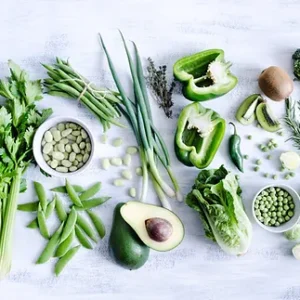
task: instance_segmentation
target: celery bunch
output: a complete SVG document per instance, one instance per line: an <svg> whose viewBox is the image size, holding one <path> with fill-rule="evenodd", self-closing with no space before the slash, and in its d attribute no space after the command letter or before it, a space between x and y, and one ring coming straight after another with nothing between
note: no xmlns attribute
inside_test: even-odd
<svg viewBox="0 0 300 300"><path fill-rule="evenodd" d="M52 109L46 109L40 112L36 109L35 102L42 99L42 89L40 80L30 81L28 74L12 61L9 61L10 77L6 79L0 80L0 96L4 97L4 102L1 102L0 109L0 279L4 277L10 271L12 258L12 237L17 204L18 194L25 190L25 181L21 179L22 175L33 160L33 152L32 145L34 134L37 129L52 113Z"/></svg>

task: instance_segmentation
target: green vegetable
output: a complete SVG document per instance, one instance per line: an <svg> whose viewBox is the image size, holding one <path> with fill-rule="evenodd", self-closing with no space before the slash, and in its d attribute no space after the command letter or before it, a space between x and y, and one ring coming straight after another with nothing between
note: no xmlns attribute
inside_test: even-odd
<svg viewBox="0 0 300 300"><path fill-rule="evenodd" d="M248 125L252 123L256 118L256 113L255 115L256 108L263 100L262 96L259 94L253 94L248 97L244 100L240 106L237 111L236 116L237 121L244 125Z"/></svg>
<svg viewBox="0 0 300 300"><path fill-rule="evenodd" d="M34 201L36 202L32 202L21 204L19 204L17 208L19 211L30 212L34 212L38 210L39 201Z"/></svg>
<svg viewBox="0 0 300 300"><path fill-rule="evenodd" d="M230 173L222 166L218 169L203 170L198 174L191 192L187 195L186 202L190 207L199 212L204 228L206 236L219 244L222 249L229 254L236 255L240 255L246 253L250 245L252 234L252 226L244 210L241 197L241 190L234 175Z"/></svg>
<svg viewBox="0 0 300 300"><path fill-rule="evenodd" d="M60 274L63 270L67 264L74 256L78 251L80 249L80 245L77 246L71 249L63 256L59 259L55 266L54 273L55 271L56 276L59 276Z"/></svg>
<svg viewBox="0 0 300 300"><path fill-rule="evenodd" d="M175 152L178 159L184 164L188 166L195 166L201 169L207 167L212 161L221 143L224 136L226 124L224 119L223 119L215 112L213 110L204 108L198 101L185 107L181 112L177 122L177 128L175 138Z"/></svg>
<svg viewBox="0 0 300 300"><path fill-rule="evenodd" d="M98 240L94 231L88 222L78 213L77 216L77 220L76 224L84 231L87 236L95 242L96 242L97 244Z"/></svg>
<svg viewBox="0 0 300 300"><path fill-rule="evenodd" d="M60 226L52 236L41 254L38 259L36 263L38 264L42 264L46 262L52 257L53 257L56 249L59 244L60 236L63 229L64 224L63 222Z"/></svg>
<svg viewBox="0 0 300 300"><path fill-rule="evenodd" d="M66 178L66 189L70 199L76 206L81 207L83 206L79 197L75 191L72 186Z"/></svg>
<svg viewBox="0 0 300 300"><path fill-rule="evenodd" d="M24 186L25 181L21 179L22 175L33 160L33 152L32 145L33 137L37 129L52 113L52 109L47 109L40 112L36 109L35 102L42 99L42 92L40 80L31 81L27 73L10 60L8 63L10 70L10 77L0 80L0 94L5 100L1 102L0 109L0 171L1 175L0 186L1 197L0 198L0 279L5 277L9 273L12 262L12 249L14 225L15 217L17 206L18 195Z"/></svg>
<svg viewBox="0 0 300 300"><path fill-rule="evenodd" d="M65 240L61 243L60 244L56 250L55 255L53 256L57 257L61 257L65 255L66 253L70 248L74 239L75 235L75 228L70 234L66 240Z"/></svg>
<svg viewBox="0 0 300 300"><path fill-rule="evenodd" d="M260 171L259 170L259 167L257 165L256 168L255 166L253 170L256 172Z"/></svg>
<svg viewBox="0 0 300 300"><path fill-rule="evenodd" d="M88 249L93 249L93 247L91 243L86 235L82 229L77 225L75 225L75 230L76 236L78 240L82 246Z"/></svg>
<svg viewBox="0 0 300 300"><path fill-rule="evenodd" d="M42 185L38 182L34 182L34 186L36 193L41 205L43 211L45 211L47 207L47 198L45 190Z"/></svg>
<svg viewBox="0 0 300 300"><path fill-rule="evenodd" d="M288 240L295 241L296 241L300 239L300 224L296 224L293 228L285 232L284 231L284 235Z"/></svg>
<svg viewBox="0 0 300 300"><path fill-rule="evenodd" d="M68 238L68 237L74 229L76 222L78 216L76 210L73 208L72 208L70 213L69 214L62 232L60 242L61 243Z"/></svg>
<svg viewBox="0 0 300 300"><path fill-rule="evenodd" d="M233 89L236 85L238 81L237 77L230 73L231 63L224 61L224 51L220 49L211 49L209 50L203 51L190 56L184 57L180 59L174 64L173 71L176 78L184 84L183 89L183 93L186 98L195 101L205 101L224 95Z"/></svg>
<svg viewBox="0 0 300 300"><path fill-rule="evenodd" d="M61 222L64 222L67 218L67 214L65 210L61 201L57 195L55 195L55 209L58 217Z"/></svg>
<svg viewBox="0 0 300 300"><path fill-rule="evenodd" d="M43 213L42 209L39 209L37 216L38 224L40 231L41 234L44 238L49 239L49 233L46 222L46 218L44 212Z"/></svg>
<svg viewBox="0 0 300 300"><path fill-rule="evenodd" d="M281 126L278 120L273 113L270 106L265 102L263 102L259 104L256 109L256 116L259 123L263 129L269 132L274 132L278 131L281 127Z"/></svg>
<svg viewBox="0 0 300 300"><path fill-rule="evenodd" d="M300 79L300 51L299 49L297 49L292 56L293 62L294 71L294 75L295 75L297 79Z"/></svg>
<svg viewBox="0 0 300 300"><path fill-rule="evenodd" d="M106 233L105 227L101 219L93 212L89 210L87 210L87 212L90 218L101 239L103 239Z"/></svg>
<svg viewBox="0 0 300 300"><path fill-rule="evenodd" d="M140 239L132 228L125 222L120 213L120 210L124 203L119 203L115 208L114 212L114 216L112 228L109 241L110 252L113 257L117 263L125 268L132 270L137 269L143 266L149 258L149 254L150 250Z"/></svg>
<svg viewBox="0 0 300 300"><path fill-rule="evenodd" d="M113 124L121 127L125 127L115 119L121 117L116 107L120 100L115 94L115 93L107 89L98 88L73 69L70 63L57 58L54 68L53 66L42 64L47 70L50 78L44 79L44 86L48 89L47 93L51 95L78 100L88 108L93 111L103 125L105 131L110 128L110 125Z"/></svg>
<svg viewBox="0 0 300 300"><path fill-rule="evenodd" d="M93 184L90 188L83 192L79 197L81 201L90 199L92 197L100 191L101 187L101 182L96 182L98 183Z"/></svg>
<svg viewBox="0 0 300 300"><path fill-rule="evenodd" d="M248 155L244 155L243 157L245 160L249 159L249 156Z"/></svg>
<svg viewBox="0 0 300 300"><path fill-rule="evenodd" d="M110 197L98 197L100 198L95 198L88 200L82 201L82 207L76 207L76 210L85 210L93 208L103 204L110 199L112 198Z"/></svg>
<svg viewBox="0 0 300 300"><path fill-rule="evenodd" d="M243 172L243 157L241 153L240 147L241 139L239 135L237 133L236 127L232 122L228 123L231 124L234 128L234 134L230 137L229 142L229 153L232 161L241 172Z"/></svg>
<svg viewBox="0 0 300 300"><path fill-rule="evenodd" d="M156 184L154 186L159 188L165 194L172 197L176 194L178 200L182 201L182 196L179 189L179 186L171 168L169 154L166 146L160 134L154 126L144 77L140 57L136 46L134 43L134 49L136 61L136 65L134 64L122 33L121 35L129 64L133 83L135 97L135 101L133 101L127 96L116 72L115 68L100 34L100 41L101 43L109 64L110 70L121 97L123 103L118 105L119 109L128 120L133 130L140 148L140 154L143 170L143 186L140 200L145 201L147 195L149 172ZM166 170L174 186L175 192L163 179L157 165L159 161ZM160 198L164 206L166 202ZM161 193L157 192L160 197Z"/></svg>

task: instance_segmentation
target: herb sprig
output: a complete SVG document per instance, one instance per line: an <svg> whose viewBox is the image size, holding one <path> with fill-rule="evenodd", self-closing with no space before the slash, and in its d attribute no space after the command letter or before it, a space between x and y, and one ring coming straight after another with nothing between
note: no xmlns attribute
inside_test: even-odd
<svg viewBox="0 0 300 300"><path fill-rule="evenodd" d="M294 146L300 149L300 124L299 119L300 105L300 101L295 102L291 99L293 98L287 98L285 101L285 109L286 113L284 119L285 124L287 125L292 134L292 136L287 140L291 140L294 142Z"/></svg>
<svg viewBox="0 0 300 300"><path fill-rule="evenodd" d="M159 107L163 109L165 114L168 118L172 118L172 107L174 104L172 100L172 96L175 85L176 85L174 80L172 80L171 84L168 84L166 75L167 69L166 65L160 66L159 65L158 70L155 65L153 60L149 56L148 60L149 64L147 68L148 74L146 78L148 85L151 89L152 93L156 100L159 105Z"/></svg>

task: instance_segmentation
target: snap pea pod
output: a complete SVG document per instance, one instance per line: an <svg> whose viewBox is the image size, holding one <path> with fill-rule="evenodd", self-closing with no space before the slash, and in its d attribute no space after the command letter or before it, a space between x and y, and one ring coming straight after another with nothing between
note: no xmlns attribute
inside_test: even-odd
<svg viewBox="0 0 300 300"><path fill-rule="evenodd" d="M83 206L80 199L78 195L72 186L69 182L70 181L66 180L66 189L70 199L76 206L81 207Z"/></svg>
<svg viewBox="0 0 300 300"><path fill-rule="evenodd" d="M67 194L67 191L65 186L57 186L59 187L52 188L51 191L59 193L63 193ZM84 188L78 185L72 185L72 186L75 191L75 192L80 193L84 192Z"/></svg>
<svg viewBox="0 0 300 300"><path fill-rule="evenodd" d="M76 224L84 231L87 236L95 242L97 243L98 240L94 231L88 222L78 213L77 216L77 220Z"/></svg>
<svg viewBox="0 0 300 300"><path fill-rule="evenodd" d="M78 246L71 248L73 249L68 250L68 252L63 256L59 259L55 266L54 273L55 271L56 276L60 276L59 275L63 270L67 264L74 256L77 253L81 246L79 244Z"/></svg>
<svg viewBox="0 0 300 300"><path fill-rule="evenodd" d="M54 255L57 245L58 247L60 236L64 225L64 221L52 236L44 249L36 262L36 264L42 264L48 261Z"/></svg>
<svg viewBox="0 0 300 300"><path fill-rule="evenodd" d="M74 229L74 227L76 223L77 217L77 213L75 209L73 208L72 208L70 213L69 214L61 236L60 243L61 243L66 240L71 233Z"/></svg>
<svg viewBox="0 0 300 300"><path fill-rule="evenodd" d="M92 197L97 193L100 191L101 187L101 182L97 182L80 195L79 197L81 201L90 199Z"/></svg>
<svg viewBox="0 0 300 300"><path fill-rule="evenodd" d="M17 208L19 211L30 212L34 212L38 210L39 201L34 201L36 202L30 202L22 204L19 204Z"/></svg>
<svg viewBox="0 0 300 300"><path fill-rule="evenodd" d="M61 243L56 250L55 255L53 256L57 257L61 257L65 255L70 248L74 239L75 235L75 230L73 229L71 233L66 240Z"/></svg>
<svg viewBox="0 0 300 300"><path fill-rule="evenodd" d="M44 213L40 207L38 211L37 216L38 224L41 235L46 239L50 239L48 238L50 237L46 222L46 218Z"/></svg>
<svg viewBox="0 0 300 300"><path fill-rule="evenodd" d="M229 153L232 161L241 172L243 172L243 157L241 153L240 147L241 139L239 135L237 133L236 127L232 122L228 123L234 127L234 134L230 137L229 142Z"/></svg>
<svg viewBox="0 0 300 300"><path fill-rule="evenodd" d="M43 186L38 182L34 182L34 187L38 198L41 204L42 208L42 209L45 213L47 206L47 199L45 190Z"/></svg>
<svg viewBox="0 0 300 300"><path fill-rule="evenodd" d="M47 205L46 212L43 214L45 214L45 218L47 219L51 216L55 206L55 199L53 200ZM38 220L36 217L35 219L30 222L27 226L27 228L31 228L32 229L37 228L39 227Z"/></svg>
<svg viewBox="0 0 300 300"><path fill-rule="evenodd" d="M83 207L76 207L76 210L85 210L93 208L103 204L104 203L110 199L112 198L110 197L98 197L100 198L95 198L88 200L82 201L82 203Z"/></svg>
<svg viewBox="0 0 300 300"><path fill-rule="evenodd" d="M67 217L67 214L65 210L61 201L57 195L55 195L55 209L58 217L61 222L65 221Z"/></svg>
<svg viewBox="0 0 300 300"><path fill-rule="evenodd" d="M76 224L75 227L75 232L78 240L82 246L88 249L93 249L93 247L88 238L82 229Z"/></svg>
<svg viewBox="0 0 300 300"><path fill-rule="evenodd" d="M101 219L93 212L89 210L87 210L87 212L93 224L99 235L101 239L103 239L106 233L106 230L104 225Z"/></svg>

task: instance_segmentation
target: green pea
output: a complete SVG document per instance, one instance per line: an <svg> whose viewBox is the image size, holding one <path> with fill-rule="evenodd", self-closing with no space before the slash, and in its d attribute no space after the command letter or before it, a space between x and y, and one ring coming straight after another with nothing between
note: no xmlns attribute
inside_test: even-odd
<svg viewBox="0 0 300 300"><path fill-rule="evenodd" d="M259 210L255 210L255 215L260 216L258 215L262 215L261 214Z"/></svg>
<svg viewBox="0 0 300 300"><path fill-rule="evenodd" d="M295 173L293 172L292 172L288 174L292 177L295 177Z"/></svg>
<svg viewBox="0 0 300 300"><path fill-rule="evenodd" d="M253 139L252 138L251 134L250 136L249 134L247 138L249 139L247 140L249 140Z"/></svg>
<svg viewBox="0 0 300 300"><path fill-rule="evenodd" d="M279 206L278 209L279 212L282 212L283 211L283 207Z"/></svg>
<svg viewBox="0 0 300 300"><path fill-rule="evenodd" d="M289 217L293 217L294 213L293 211L288 211L288 213L287 213Z"/></svg>
<svg viewBox="0 0 300 300"><path fill-rule="evenodd" d="M279 206L283 207L281 206L283 206L283 202L279 202Z"/></svg>
<svg viewBox="0 0 300 300"><path fill-rule="evenodd" d="M269 176L268 172L267 174L266 172L264 175L265 178L268 178Z"/></svg>
<svg viewBox="0 0 300 300"><path fill-rule="evenodd" d="M264 146L261 150L264 152L267 152L268 150L268 148Z"/></svg>
<svg viewBox="0 0 300 300"><path fill-rule="evenodd" d="M290 178L290 175L288 173L287 176L286 174L284 178L287 180L291 179Z"/></svg>
<svg viewBox="0 0 300 300"><path fill-rule="evenodd" d="M283 198L283 203L286 204L288 203L288 199L286 197L284 200Z"/></svg>
<svg viewBox="0 0 300 300"><path fill-rule="evenodd" d="M286 211L282 211L281 215L282 213L282 216L285 216L287 214Z"/></svg>
<svg viewBox="0 0 300 300"><path fill-rule="evenodd" d="M244 159L246 160L250 157L248 155L244 155Z"/></svg>
<svg viewBox="0 0 300 300"><path fill-rule="evenodd" d="M271 213L272 217L276 217L276 212L273 212Z"/></svg>
<svg viewBox="0 0 300 300"><path fill-rule="evenodd" d="M267 200L270 201L272 200L271 196L267 196Z"/></svg>
<svg viewBox="0 0 300 300"><path fill-rule="evenodd" d="M291 218L287 215L286 217L285 215L285 221L289 221L290 219Z"/></svg>
<svg viewBox="0 0 300 300"><path fill-rule="evenodd" d="M265 196L261 198L263 199L261 200L266 201L267 199L267 197Z"/></svg>
<svg viewBox="0 0 300 300"><path fill-rule="evenodd" d="M259 170L259 167L257 165L256 168L255 166L253 170L256 172L260 171Z"/></svg>
<svg viewBox="0 0 300 300"><path fill-rule="evenodd" d="M275 219L271 219L270 221L271 225L274 225L276 223Z"/></svg>
<svg viewBox="0 0 300 300"><path fill-rule="evenodd" d="M269 154L267 157L268 160L271 160L272 158L271 154L270 156Z"/></svg>
<svg viewBox="0 0 300 300"><path fill-rule="evenodd" d="M285 220L281 217L279 217L278 220L279 223L283 223L284 221Z"/></svg>
<svg viewBox="0 0 300 300"><path fill-rule="evenodd" d="M294 209L295 205L294 204L290 204L290 208L293 209Z"/></svg>
<svg viewBox="0 0 300 300"><path fill-rule="evenodd" d="M273 179L275 180L279 177L277 175L273 175Z"/></svg>
<svg viewBox="0 0 300 300"><path fill-rule="evenodd" d="M257 200L261 200L262 198L263 197L259 195L257 198Z"/></svg>
<svg viewBox="0 0 300 300"><path fill-rule="evenodd" d="M269 217L268 216L268 213L264 212L262 216L265 218Z"/></svg>
<svg viewBox="0 0 300 300"><path fill-rule="evenodd" d="M288 192L284 192L284 196L287 197L289 196Z"/></svg>
<svg viewBox="0 0 300 300"><path fill-rule="evenodd" d="M282 215L281 211L278 211L277 214L278 217L281 217Z"/></svg>
<svg viewBox="0 0 300 300"><path fill-rule="evenodd" d="M266 212L268 212L268 208L265 207L263 211Z"/></svg>
<svg viewBox="0 0 300 300"><path fill-rule="evenodd" d="M280 226L280 223L277 221L275 224L276 227Z"/></svg>
<svg viewBox="0 0 300 300"><path fill-rule="evenodd" d="M288 200L292 200L292 196L289 195L287 198Z"/></svg>
<svg viewBox="0 0 300 300"><path fill-rule="evenodd" d="M281 196L285 195L283 194L285 193L281 190L280 189L278 194Z"/></svg>

